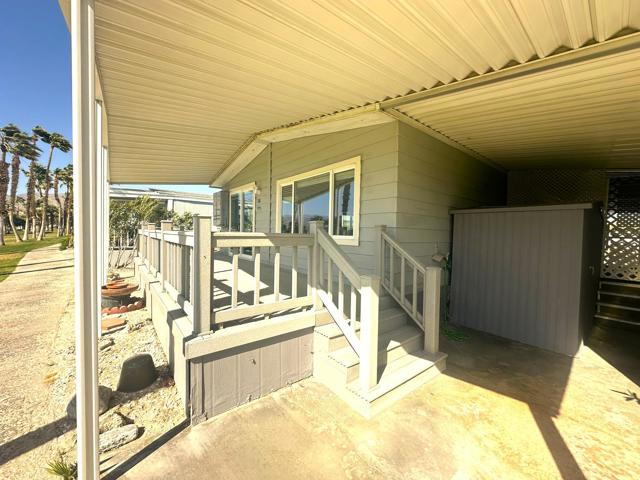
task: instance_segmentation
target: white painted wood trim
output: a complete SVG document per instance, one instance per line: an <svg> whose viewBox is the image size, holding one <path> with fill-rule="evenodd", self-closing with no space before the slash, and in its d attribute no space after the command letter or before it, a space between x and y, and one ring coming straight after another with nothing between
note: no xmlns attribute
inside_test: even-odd
<svg viewBox="0 0 640 480"><path fill-rule="evenodd" d="M361 156L356 156L345 160L321 167L299 174L281 179L276 181L276 232L282 233L281 217L282 199L282 186L292 185L292 216L294 212L293 205L295 202L295 192L293 188L293 184L297 181L328 173L329 175L329 209L328 213L329 217L329 233L333 231L333 196L334 174L354 169L354 236L330 235L338 244L342 245L359 246L360 213L361 173Z"/></svg>
<svg viewBox="0 0 640 480"><path fill-rule="evenodd" d="M303 312L294 314L233 326L211 333L199 336L188 341L185 346L185 353L187 360L241 346L301 330L315 327L315 312Z"/></svg>
<svg viewBox="0 0 640 480"><path fill-rule="evenodd" d="M218 324L224 323L230 321L251 317L258 316L281 311L309 306L313 304L313 300L311 296L305 296L292 299L288 299L277 302L263 303L255 305L244 306L240 306L234 309L222 310L216 312L214 322Z"/></svg>

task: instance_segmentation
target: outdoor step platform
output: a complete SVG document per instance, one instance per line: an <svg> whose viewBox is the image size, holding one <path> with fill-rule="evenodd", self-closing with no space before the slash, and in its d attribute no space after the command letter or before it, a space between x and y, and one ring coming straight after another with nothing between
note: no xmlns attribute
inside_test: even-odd
<svg viewBox="0 0 640 480"><path fill-rule="evenodd" d="M347 384L347 388L360 397L370 403L374 402L395 389L439 363L446 361L447 355L439 351L436 355L430 355L421 350L405 356L392 362L385 367L379 369L379 380L377 385L372 389L367 392L362 392L358 379Z"/></svg>
<svg viewBox="0 0 640 480"><path fill-rule="evenodd" d="M364 393L360 391L359 381L355 379L348 383L338 380L337 363L333 361L325 354L320 354L318 358L314 358L314 377L321 382L351 407L365 417L370 418L393 404L440 374L446 369L446 354L440 352L431 356L422 351L416 351L391 362L385 367L380 368L380 382L369 392Z"/></svg>
<svg viewBox="0 0 640 480"><path fill-rule="evenodd" d="M597 320L627 324L628 325L633 325L640 326L640 320L631 320L607 314L598 313L593 317Z"/></svg>
<svg viewBox="0 0 640 480"><path fill-rule="evenodd" d="M635 321L640 322L640 310L633 308L626 308L620 305L610 304L602 304L598 301L597 312L595 313L630 321Z"/></svg>
<svg viewBox="0 0 640 480"><path fill-rule="evenodd" d="M640 307L627 304L623 303L619 303L612 301L606 300L608 301L601 301L596 302L599 307L605 307L613 309L619 309L637 312L640 312Z"/></svg>
<svg viewBox="0 0 640 480"><path fill-rule="evenodd" d="M333 323L316 328L314 332L314 352L331 352L346 347L348 342L339 326L334 321ZM407 317L404 311L399 308L390 308L380 312L379 317L379 336L407 324ZM360 323L356 321L355 332L359 332L360 328Z"/></svg>
<svg viewBox="0 0 640 480"><path fill-rule="evenodd" d="M631 306L636 306L640 308L640 291L635 295L626 294L610 292L602 291L598 291L598 300L608 303L623 304Z"/></svg>
<svg viewBox="0 0 640 480"><path fill-rule="evenodd" d="M421 349L423 342L423 333L415 326L407 325L381 335L379 336L378 365L385 365L406 355ZM359 357L350 345L343 348L329 353L328 358L336 363L341 378L347 383L357 378L359 371Z"/></svg>
<svg viewBox="0 0 640 480"><path fill-rule="evenodd" d="M640 283L603 280L600 281L599 291L602 293L618 293L630 295L640 295Z"/></svg>

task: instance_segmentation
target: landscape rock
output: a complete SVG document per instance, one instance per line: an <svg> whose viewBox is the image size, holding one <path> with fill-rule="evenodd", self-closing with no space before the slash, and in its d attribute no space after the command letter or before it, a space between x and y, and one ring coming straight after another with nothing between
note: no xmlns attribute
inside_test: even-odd
<svg viewBox="0 0 640 480"><path fill-rule="evenodd" d="M134 424L130 424L107 431L99 435L99 449L100 453L115 449L128 443L134 440L138 437L138 427Z"/></svg>
<svg viewBox="0 0 640 480"><path fill-rule="evenodd" d="M99 350L104 350L114 345L115 343L114 339L110 337L102 337L99 341Z"/></svg>
<svg viewBox="0 0 640 480"><path fill-rule="evenodd" d="M102 433L127 425L127 420L123 415L115 411L105 412L105 414L99 418L99 432Z"/></svg>
<svg viewBox="0 0 640 480"><path fill-rule="evenodd" d="M134 392L145 388L152 384L156 379L158 374L151 355L147 353L132 356L128 358L123 362L119 380L117 390L121 392Z"/></svg>
<svg viewBox="0 0 640 480"><path fill-rule="evenodd" d="M108 387L100 384L99 389L99 415L107 411L109 407L109 402L111 398L112 394L112 390ZM67 414L71 419L76 419L76 396L75 393L68 403L66 408Z"/></svg>

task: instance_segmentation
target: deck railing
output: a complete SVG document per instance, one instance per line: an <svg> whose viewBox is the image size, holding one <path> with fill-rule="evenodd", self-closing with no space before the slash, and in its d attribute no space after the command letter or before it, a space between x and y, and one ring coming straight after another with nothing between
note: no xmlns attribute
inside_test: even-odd
<svg viewBox="0 0 640 480"><path fill-rule="evenodd" d="M304 307L313 306L312 285L307 281L306 295L298 296L298 285L300 273L299 263L301 250L306 248L307 272L311 270L309 261L313 258L314 238L310 235L225 232L217 232L212 234L212 248L219 250L231 250L230 309L212 312L211 323L216 325L231 321L258 316L266 315L276 312ZM253 296L251 304L246 303L242 304L238 302L238 293L240 289L239 268L239 261L242 249L251 249L253 258ZM271 277L265 278L261 273L262 255L262 249L273 249L273 272ZM283 282L281 259L284 250L290 251L291 261L290 282ZM269 281L273 293L267 296L261 296L263 280ZM286 299L281 287L284 283L288 283L290 294Z"/></svg>
<svg viewBox="0 0 640 480"><path fill-rule="evenodd" d="M379 264L375 275L360 275L341 248L324 229L322 222L310 222L310 235L227 232L211 232L211 218L194 216L194 232L173 232L171 221L162 222L161 229L146 225L139 231L138 256L160 282L161 288L181 306L192 322L194 335L207 333L216 327L221 328L225 323L300 308L326 308L360 359L360 387L366 392L377 384L378 345L378 310L381 284L425 332L425 351L437 353L440 280L440 269L423 267L381 228L377 237ZM226 278L214 277L215 267L214 255L221 255L228 251L231 267ZM219 295L223 286L227 291L228 309L214 309L214 295ZM247 298L241 286L240 274L251 277L253 295ZM289 259L290 282L283 275L282 254L286 251ZM253 272L245 272L240 269L240 257L251 258ZM306 259L306 288L299 284L301 273L300 258ZM407 270L411 271L411 298L407 298L407 284L405 280ZM263 249L268 249L273 261L263 263ZM270 277L263 274L263 268L272 268ZM268 284L268 294L262 291L265 280ZM238 298L242 289L244 302ZM420 279L423 286L422 291L418 287ZM288 295L282 289L286 283ZM423 305L418 301L420 291ZM242 255L243 250L252 255Z"/></svg>
<svg viewBox="0 0 640 480"><path fill-rule="evenodd" d="M376 275L360 275L335 241L324 229L322 222L311 222L311 230L315 237L316 245L316 255L314 262L316 293L358 356L360 361L359 374L359 383L363 391L368 391L377 384L378 344L378 311L380 278Z"/></svg>
<svg viewBox="0 0 640 480"><path fill-rule="evenodd" d="M409 317L425 332L425 339L424 350L429 353L437 353L439 346L440 286L441 282L441 267L425 267L388 235L384 226L378 226L379 251L378 268L381 278L381 284L404 310L408 313Z"/></svg>

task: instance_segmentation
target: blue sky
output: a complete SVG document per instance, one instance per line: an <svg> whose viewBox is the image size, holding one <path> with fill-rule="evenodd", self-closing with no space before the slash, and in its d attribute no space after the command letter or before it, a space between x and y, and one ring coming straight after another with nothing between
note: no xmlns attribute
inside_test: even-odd
<svg viewBox="0 0 640 480"><path fill-rule="evenodd" d="M1 0L3 21L0 30L0 44L2 48L0 82L0 125L14 123L27 132L39 124L50 131L59 132L72 141L70 54L70 34L56 0ZM155 187L169 189L207 193L213 192L208 186L164 185ZM67 154L55 151L52 168L62 167L72 162L71 151ZM39 161L46 163L48 152L46 145L40 144L43 151ZM19 192L25 192L25 178L21 176ZM23 169L28 166L23 159Z"/></svg>

